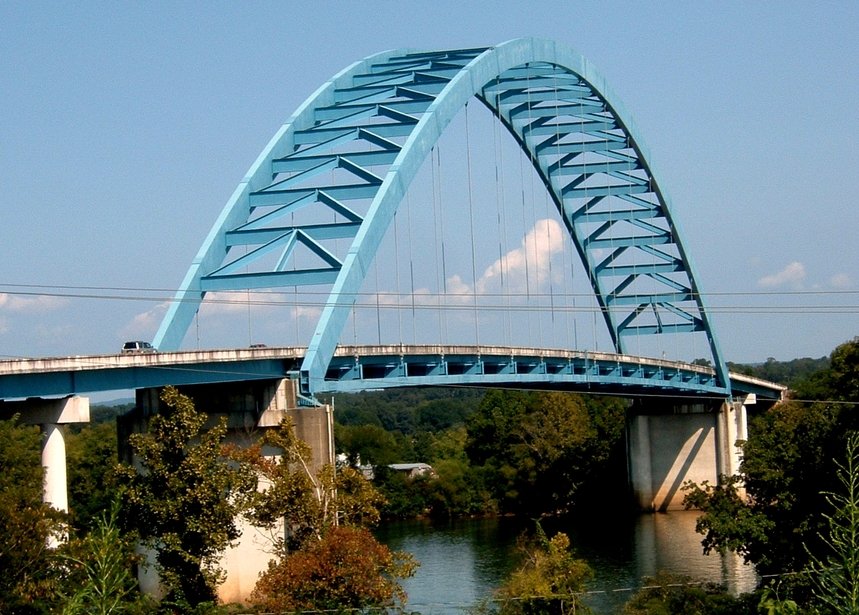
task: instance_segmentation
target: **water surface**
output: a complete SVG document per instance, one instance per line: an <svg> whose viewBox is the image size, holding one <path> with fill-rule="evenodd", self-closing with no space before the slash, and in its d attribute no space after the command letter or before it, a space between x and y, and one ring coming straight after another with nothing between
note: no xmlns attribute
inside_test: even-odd
<svg viewBox="0 0 859 615"><path fill-rule="evenodd" d="M639 516L585 520L544 527L548 535L561 530L569 535L576 555L588 561L595 573L586 601L597 615L617 613L634 590L644 585L644 579L661 571L689 576L699 580L723 583L734 593L752 590L756 581L754 570L734 556L703 555L700 543L702 537L693 531L697 513L682 511ZM403 583L409 596L409 609L425 614L462 614L480 600L491 596L493 591L518 564L517 537L534 523L517 519L484 519L447 522L414 521L390 523L378 528L377 537L391 548L411 552L421 564L415 576Z"/></svg>

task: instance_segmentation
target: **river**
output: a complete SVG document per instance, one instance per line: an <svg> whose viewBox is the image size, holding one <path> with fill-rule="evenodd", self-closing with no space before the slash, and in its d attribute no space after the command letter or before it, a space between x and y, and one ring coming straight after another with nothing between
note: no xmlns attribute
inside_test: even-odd
<svg viewBox="0 0 859 615"><path fill-rule="evenodd" d="M642 587L645 578L661 571L685 575L699 580L723 583L734 593L752 590L757 580L753 569L734 556L703 555L700 544L701 536L694 531L696 512L679 511L598 521L590 520L571 527L546 527L547 535L559 530L569 534L576 555L588 561L596 574L588 586L587 603L597 615L617 614L636 588ZM423 521L396 522L383 525L376 532L379 539L393 549L411 552L421 564L415 576L405 581L404 585L409 597L408 610L426 614L461 614L480 600L488 597L516 565L516 539L525 528L523 520L503 519L462 520L445 523Z"/></svg>

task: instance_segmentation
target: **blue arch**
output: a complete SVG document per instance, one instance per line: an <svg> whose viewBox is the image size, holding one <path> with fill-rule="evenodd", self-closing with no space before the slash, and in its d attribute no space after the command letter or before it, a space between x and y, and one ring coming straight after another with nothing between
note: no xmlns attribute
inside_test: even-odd
<svg viewBox="0 0 859 615"><path fill-rule="evenodd" d="M300 369L305 392L320 388L349 313L379 245L412 179L450 121L474 96L487 106L513 135L531 161L555 203L586 270L617 352L623 353L626 335L705 332L719 383L729 392L729 377L666 191L658 182L638 131L604 81L582 56L549 40L518 39L488 48L430 51L395 50L371 56L346 68L309 97L269 143L231 197L194 260L156 336L155 345L165 350L178 348L204 295L209 291L305 285L333 285ZM309 209L332 211L337 221L295 223L295 213ZM343 259L325 248L326 240L352 239ZM274 267L249 273L250 264L278 254ZM295 267L297 251L311 255L313 266ZM227 252L238 245L253 249L231 260ZM363 214L349 203L370 202ZM350 179L334 181L335 172Z"/></svg>

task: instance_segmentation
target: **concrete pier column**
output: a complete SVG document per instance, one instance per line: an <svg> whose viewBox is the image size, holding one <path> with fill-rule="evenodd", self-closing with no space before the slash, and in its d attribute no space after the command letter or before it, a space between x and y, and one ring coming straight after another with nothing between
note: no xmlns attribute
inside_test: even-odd
<svg viewBox="0 0 859 615"><path fill-rule="evenodd" d="M651 464L651 447L649 427L649 417L645 415L632 415L628 423L628 470L636 504L643 511L652 511L656 508L653 499Z"/></svg>
<svg viewBox="0 0 859 615"><path fill-rule="evenodd" d="M736 448L737 434L736 416L735 407L731 402L726 401L721 408L717 425L717 441L719 445L719 455L717 467L719 476L730 476L738 471L739 461L739 455Z"/></svg>
<svg viewBox="0 0 859 615"><path fill-rule="evenodd" d="M729 402L668 403L654 400L637 400L631 408L627 423L629 479L634 498L642 510L649 511L679 510L683 508L683 486L686 481L717 483L720 475L729 475L738 472L741 452L736 445L739 435L745 433L745 413Z"/></svg>
<svg viewBox="0 0 859 615"><path fill-rule="evenodd" d="M41 463L45 470L43 490L43 501L57 509L65 512L69 511L67 489L66 454L62 425L90 422L90 409L89 398L77 396L56 399L32 398L20 401L0 401L0 417L10 417L17 414L21 423L29 425L39 425L43 433Z"/></svg>
<svg viewBox="0 0 859 615"><path fill-rule="evenodd" d="M41 456L41 461L44 468L44 484L43 501L54 508L64 512L68 512L67 474L66 467L66 450L62 428L56 424L46 424L42 426L43 432L43 438Z"/></svg>

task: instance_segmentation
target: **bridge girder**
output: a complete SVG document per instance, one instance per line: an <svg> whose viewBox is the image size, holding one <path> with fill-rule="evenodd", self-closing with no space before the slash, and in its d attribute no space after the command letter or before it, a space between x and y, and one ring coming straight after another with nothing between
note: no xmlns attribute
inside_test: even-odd
<svg viewBox="0 0 859 615"><path fill-rule="evenodd" d="M269 142L223 209L194 260L153 340L161 350L177 350L207 291L331 284L331 289L300 369L303 392L321 391L349 313L380 244L413 178L454 116L474 97L483 103L511 133L533 165L556 206L584 266L617 352L623 353L626 336L703 332L707 335L718 388L730 396L729 375L664 187L658 182L641 136L616 96L584 57L561 45L541 39L517 39L493 47L436 51L397 50L377 54L351 65L314 92ZM311 209L335 214L336 222L296 222L296 214ZM352 239L348 251L340 257L326 247L326 240ZM274 265L251 273L248 269L272 253L278 256ZM295 267L299 250L313 257L313 266ZM230 247L246 247L240 257L228 257ZM357 205L369 202L364 212Z"/></svg>
<svg viewBox="0 0 859 615"><path fill-rule="evenodd" d="M417 386L458 386L549 389L610 394L630 397L719 398L725 395L713 368L668 360L600 352L557 349L489 346L411 345L382 346L338 346L323 383L316 392L338 393L372 389ZM270 380L296 377L306 349L299 346L250 348L14 360L0 361L0 400L79 395L101 391ZM737 396L755 395L767 404L777 402L785 396L786 387L740 374L732 374L732 389ZM11 411L0 403L0 416Z"/></svg>

